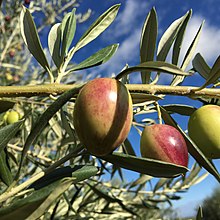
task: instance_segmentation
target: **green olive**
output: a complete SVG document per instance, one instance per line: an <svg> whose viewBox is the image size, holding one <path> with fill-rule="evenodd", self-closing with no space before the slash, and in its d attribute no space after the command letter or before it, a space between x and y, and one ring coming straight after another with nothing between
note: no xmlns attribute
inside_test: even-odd
<svg viewBox="0 0 220 220"><path fill-rule="evenodd" d="M220 107L216 105L206 105L196 110L191 116L189 120L188 127L188 133L190 137L200 149L204 154L207 158L213 159L217 159L220 158Z"/></svg>
<svg viewBox="0 0 220 220"><path fill-rule="evenodd" d="M9 111L11 112L7 112L4 116L4 120L5 120L7 124L12 124L16 122L20 119L20 114L16 111Z"/></svg>

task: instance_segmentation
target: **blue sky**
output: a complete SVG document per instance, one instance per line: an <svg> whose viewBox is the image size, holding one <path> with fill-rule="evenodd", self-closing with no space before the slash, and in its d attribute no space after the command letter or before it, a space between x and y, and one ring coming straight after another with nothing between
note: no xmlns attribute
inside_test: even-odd
<svg viewBox="0 0 220 220"><path fill-rule="evenodd" d="M208 0L204 1L196 0L187 0L183 1L175 0L127 0L123 1L109 0L84 0L81 5L77 10L79 12L85 12L89 8L93 10L90 20L82 24L77 27L78 36L82 34L97 17L107 9L114 4L121 3L119 14L113 24L96 40L80 52L80 56L76 57L78 61L82 60L96 51L110 44L116 43L120 44L118 51L110 61L100 67L86 70L86 74L94 74L98 76L111 76L113 73L117 74L124 66L127 62L131 66L139 63L139 43L142 25L148 12L155 6L157 12L159 25L159 35L161 35L170 24L176 19L184 15L189 9L193 9L193 14L188 26L183 47L182 57L203 20L205 20L205 24L201 36L196 52L200 52L211 67L218 55L220 51L220 12L220 5L218 0ZM184 198L180 201L174 202L174 208L177 209L182 216L186 216L194 213L194 209L206 196L210 195L212 191L218 184L216 180L210 175L204 181L193 187L186 193L180 195ZM173 97L167 97L164 103L189 104L199 107L201 103L187 98ZM176 115L175 118L183 129L187 129L188 117L181 117ZM187 85L199 85L203 82L200 77L196 76L186 81ZM134 130L129 137L135 148L139 149L139 140ZM134 82L140 81L139 74L136 74L133 78ZM136 176L133 172L128 172L128 176L132 179ZM162 82L166 83L166 76ZM191 158L189 168L193 161ZM216 163L217 166L219 170L219 164ZM203 169L202 173L206 172Z"/></svg>

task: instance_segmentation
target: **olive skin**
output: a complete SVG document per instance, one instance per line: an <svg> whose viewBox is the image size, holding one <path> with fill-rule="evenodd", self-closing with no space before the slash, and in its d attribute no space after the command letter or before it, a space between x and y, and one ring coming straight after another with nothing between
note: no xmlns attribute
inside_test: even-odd
<svg viewBox="0 0 220 220"><path fill-rule="evenodd" d="M188 132L189 136L193 141L197 145L207 158L212 159L216 159L220 158L220 107L216 105L213 105L209 104L211 105L206 105L201 107L194 112L190 117L188 124Z"/></svg>
<svg viewBox="0 0 220 220"><path fill-rule="evenodd" d="M186 143L183 137L179 131L175 128L169 125L161 124L156 124L154 125L146 126L143 131L141 137L141 153L142 157L147 158L159 160L187 167L188 165L188 152Z"/></svg>
<svg viewBox="0 0 220 220"><path fill-rule="evenodd" d="M130 94L127 89L122 83L117 80L108 78L97 78L87 83L80 91L77 97L76 102L74 108L74 116L73 123L77 134L81 142L87 149L90 153L96 156L104 156L110 153L118 147L126 138L130 130L133 117L132 100Z"/></svg>
<svg viewBox="0 0 220 220"><path fill-rule="evenodd" d="M14 111L11 111L7 112L4 116L4 120L5 120L7 124L12 124L18 121L19 121L20 117L20 114L18 112Z"/></svg>

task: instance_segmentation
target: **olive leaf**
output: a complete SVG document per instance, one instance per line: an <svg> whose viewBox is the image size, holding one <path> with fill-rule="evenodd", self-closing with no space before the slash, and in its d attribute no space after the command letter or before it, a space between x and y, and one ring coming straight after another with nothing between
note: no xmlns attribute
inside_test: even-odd
<svg viewBox="0 0 220 220"><path fill-rule="evenodd" d="M78 86L62 94L56 101L52 103L38 119L35 123L29 135L28 136L24 145L21 157L21 159L18 171L17 170L16 178L18 178L20 173L20 170L22 166L24 159L25 156L30 146L35 142L37 138L41 133L46 126L48 122L59 109L68 101L77 93L78 93L82 85L78 85Z"/></svg>
<svg viewBox="0 0 220 220"><path fill-rule="evenodd" d="M126 75L130 74L130 73L139 71L144 70L155 71L167 73L171 74L182 75L186 76L190 75L189 73L185 72L181 69L175 65L162 61L147 61L149 62L145 62L133 67L130 67L123 70L115 77L115 79L119 79Z"/></svg>
<svg viewBox="0 0 220 220"><path fill-rule="evenodd" d="M15 135L21 127L24 122L24 120L21 120L15 123L11 124L5 126L0 129L0 152L6 147L8 143Z"/></svg>
<svg viewBox="0 0 220 220"><path fill-rule="evenodd" d="M156 43L158 30L158 25L157 16L155 8L152 8L150 12L149 12L143 25L142 30L140 44L140 62L142 63L148 61L153 61L156 47ZM150 77L150 73L145 71L141 71L142 84L143 83L149 83Z"/></svg>
<svg viewBox="0 0 220 220"><path fill-rule="evenodd" d="M48 38L48 45L50 53L54 62L58 69L60 67L61 63L60 49L61 43L61 28L60 23L56 23L58 24L53 25L49 33Z"/></svg>
<svg viewBox="0 0 220 220"><path fill-rule="evenodd" d="M183 115L190 116L196 109L195 107L186 105L175 104L171 104L169 105L164 105L162 106L169 114L176 113Z"/></svg>
<svg viewBox="0 0 220 220"><path fill-rule="evenodd" d="M185 173L189 170L185 167L157 160L145 158L141 158L121 153L115 152L111 154L100 158L102 158L102 159L120 167L130 170L149 175L156 177L164 177L168 178L169 177L174 177Z"/></svg>
<svg viewBox="0 0 220 220"><path fill-rule="evenodd" d="M118 44L115 44L108 46L100 50L88 58L77 65L76 65L68 70L68 73L70 73L74 71L88 68L100 65L106 62L114 55L118 48Z"/></svg>
<svg viewBox="0 0 220 220"><path fill-rule="evenodd" d="M185 70L192 58L194 54L196 48L198 44L202 29L204 22L200 25L200 26L197 32L195 37L194 38L185 55L181 65L181 69ZM171 84L172 86L176 86L177 85L183 81L185 77L183 76L175 76Z"/></svg>
<svg viewBox="0 0 220 220"><path fill-rule="evenodd" d="M207 79L210 74L211 69L208 64L207 64L205 60L200 53L197 53L192 61L193 69L194 67L195 71L199 73L203 78Z"/></svg>
<svg viewBox="0 0 220 220"><path fill-rule="evenodd" d="M135 93L131 92L130 95L131 93L132 103L135 104L142 103L148 101L157 101L163 99L160 97L155 95L140 93Z"/></svg>
<svg viewBox="0 0 220 220"><path fill-rule="evenodd" d="M60 172L62 179L56 181L42 188L35 190L25 197L21 199L16 200L8 206L1 208L0 212L1 220L16 219L16 218L21 219L38 219L45 211L51 204L57 198L65 191L67 190L72 183L77 183L81 181L89 178L94 175L98 172L98 168L94 166L77 166L72 170L68 170L71 172L64 174L70 177L63 177L65 176Z"/></svg>
<svg viewBox="0 0 220 220"><path fill-rule="evenodd" d="M220 55L216 60L210 72L209 76L204 84L198 89L195 90L200 90L213 83L217 81L220 77Z"/></svg>
<svg viewBox="0 0 220 220"><path fill-rule="evenodd" d="M178 19L173 22L165 32L162 36L159 42L157 52L157 60L160 61L165 61L165 60L172 45L175 39L181 24L183 24L182 23L188 15L188 13L185 14L185 15Z"/></svg>
<svg viewBox="0 0 220 220"><path fill-rule="evenodd" d="M202 208L200 205L199 208L197 212L196 219L197 220L202 220L203 218L203 213Z"/></svg>
<svg viewBox="0 0 220 220"><path fill-rule="evenodd" d="M13 179L10 169L10 167L8 161L7 152L4 150L0 152L0 179L8 186L12 183Z"/></svg>
<svg viewBox="0 0 220 220"><path fill-rule="evenodd" d="M178 64L178 61L180 54L181 49L184 36L187 25L192 15L192 10L191 10L189 11L188 11L184 17L184 18L180 26L174 43L172 55L172 63L176 65Z"/></svg>
<svg viewBox="0 0 220 220"><path fill-rule="evenodd" d="M117 4L111 7L98 18L89 28L83 35L78 42L75 47L76 48L73 48L75 51L78 50L95 39L97 37L113 22L118 12L120 5L121 4Z"/></svg>
<svg viewBox="0 0 220 220"><path fill-rule="evenodd" d="M37 32L36 27L30 12L28 9L23 6L22 5L22 10L20 16L20 22L21 34L26 45L31 53L39 63L46 71L50 71L50 68L47 60L45 55Z"/></svg>
<svg viewBox="0 0 220 220"><path fill-rule="evenodd" d="M15 104L15 102L8 101L4 100L0 100L0 113L2 113L12 108L13 108L13 107Z"/></svg>
<svg viewBox="0 0 220 220"><path fill-rule="evenodd" d="M62 44L61 55L62 61L64 58L67 54L70 46L74 37L76 28L76 24L75 9L76 11L75 7L72 11L72 12L66 14L61 24L61 40Z"/></svg>

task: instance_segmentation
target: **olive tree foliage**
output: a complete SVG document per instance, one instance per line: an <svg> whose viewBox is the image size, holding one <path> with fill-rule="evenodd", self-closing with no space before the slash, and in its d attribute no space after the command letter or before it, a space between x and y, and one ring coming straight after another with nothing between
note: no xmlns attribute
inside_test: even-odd
<svg viewBox="0 0 220 220"><path fill-rule="evenodd" d="M210 219L210 220L219 219L220 217L220 188L218 187L216 187L213 191L211 195L204 199L202 203L202 213L203 219L207 220Z"/></svg>
<svg viewBox="0 0 220 220"><path fill-rule="evenodd" d="M186 96L190 98L205 101L219 97L218 81L219 77L219 57L212 67L208 66L201 54L194 55L203 24L199 28L183 59L179 60L180 51L186 28L192 14L191 10L171 24L159 40L157 14L154 8L147 14L140 37L140 64L131 67L127 66L114 77L126 84L132 96L134 117L132 125L136 133L140 135L143 127L153 123L164 123L176 127L182 134L186 141L189 153L195 162L190 168L147 158L141 158L128 139L113 153L103 157L97 157L90 154L79 140L73 125L73 117L74 105L77 95L83 84L78 70L94 67L105 63L117 52L118 44L114 42L79 63L74 63L74 55L96 38L117 19L117 15L120 5L114 5L98 17L78 40L73 47L72 43L78 22L88 18L90 11L84 16L77 15L77 1L44 1L33 1L28 5L20 6L21 1L13 1L9 4L5 0L2 4L1 19L1 42L0 46L1 66L0 109L2 121L0 131L0 187L1 219L136 219L158 219L169 214L169 208L174 200L181 199L180 193L184 192L204 179L208 174L213 175L220 183L220 177L218 171L212 162L208 159L204 155L172 117L173 112L188 117L195 111L196 107L187 105L160 105L160 99L166 99L166 94ZM197 88L179 86L185 79L196 73L207 80L204 84ZM12 124L7 124L4 118L5 112L15 110L21 115L20 120ZM130 84L128 76L134 72L140 72L143 84L137 85ZM169 86L157 85L161 74L171 74L173 77ZM48 50L44 50L40 39L44 29L50 27L50 31L47 36ZM124 171L129 170L137 175L133 180L126 179ZM167 63L166 59L170 51L172 55L172 63ZM187 67L192 62L194 67L188 71ZM141 121L137 119L138 114L145 117ZM150 118L149 113L154 113L156 118ZM206 89L207 84L213 88ZM71 85L72 80L77 82Z"/></svg>

